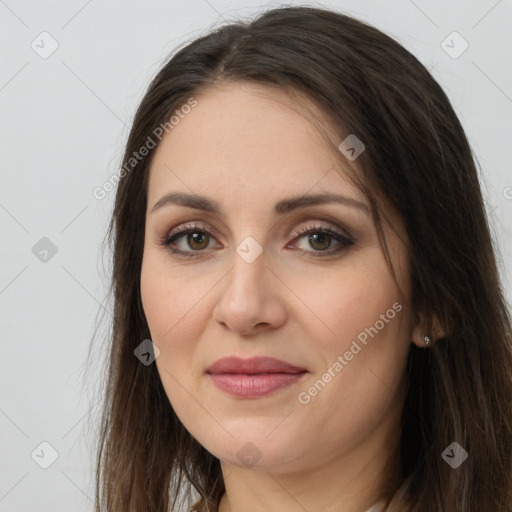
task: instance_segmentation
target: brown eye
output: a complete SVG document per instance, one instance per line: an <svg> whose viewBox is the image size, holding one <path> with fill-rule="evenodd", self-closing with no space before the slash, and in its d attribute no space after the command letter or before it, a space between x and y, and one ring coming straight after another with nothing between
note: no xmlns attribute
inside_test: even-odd
<svg viewBox="0 0 512 512"><path fill-rule="evenodd" d="M294 240L306 240L306 247L299 248L301 254L314 257L330 256L338 253L355 243L347 235L322 227L313 226L305 227L303 226ZM208 229L194 224L182 226L174 230L166 237L162 239L159 243L167 247L171 253L181 256L192 257L201 256L209 247L211 241L215 240L214 234ZM337 246L332 247L333 242L337 242Z"/></svg>
<svg viewBox="0 0 512 512"><path fill-rule="evenodd" d="M319 233L315 234L310 234L308 237L308 243L316 250L324 250L328 249L333 239L331 235L323 233Z"/></svg>
<svg viewBox="0 0 512 512"><path fill-rule="evenodd" d="M347 235L333 231L323 227L311 226L313 227L302 226L299 231L299 235L294 239L297 240L306 239L306 243L307 247L302 248L301 254L310 255L314 257L330 256L340 252L355 243ZM333 249L330 243L338 241L338 247Z"/></svg>
<svg viewBox="0 0 512 512"><path fill-rule="evenodd" d="M185 256L197 256L206 249L208 248L210 241L215 237L208 229L194 225L185 225L173 231L166 237L160 241L160 245L166 246L172 253Z"/></svg>
<svg viewBox="0 0 512 512"><path fill-rule="evenodd" d="M195 250L201 250L207 248L208 244L209 236L207 233L201 232L191 233L187 234L186 238L186 242L189 246L191 248ZM206 239L206 244L204 243Z"/></svg>

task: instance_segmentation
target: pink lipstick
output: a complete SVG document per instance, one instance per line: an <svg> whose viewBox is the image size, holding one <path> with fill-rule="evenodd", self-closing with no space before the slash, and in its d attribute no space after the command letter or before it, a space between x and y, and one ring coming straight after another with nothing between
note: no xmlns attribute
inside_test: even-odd
<svg viewBox="0 0 512 512"><path fill-rule="evenodd" d="M266 396L282 388L292 385L301 379L303 375L307 373L305 369L274 358L264 357L255 357L244 359L236 357L227 357L218 360L205 371L218 388L231 395L246 398L253 398Z"/></svg>

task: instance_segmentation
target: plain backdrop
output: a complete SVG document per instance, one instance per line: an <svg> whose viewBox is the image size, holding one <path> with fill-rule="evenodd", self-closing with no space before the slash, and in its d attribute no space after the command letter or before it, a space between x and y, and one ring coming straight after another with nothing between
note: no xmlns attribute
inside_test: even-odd
<svg viewBox="0 0 512 512"><path fill-rule="evenodd" d="M98 201L92 191L117 172L133 114L151 78L177 46L236 16L249 16L280 3L243 0L131 1L112 0L28 1L0 0L1 65L0 70L1 162L0 217L1 242L0 287L1 340L0 377L0 512L93 511L93 462L91 452L95 439L89 425L94 424L98 410L92 391L101 374L101 364L94 364L84 385L85 362L99 313L105 308L108 322L111 304L105 303L109 280L109 254L102 255L102 246L115 192ZM350 1L338 0L308 5L328 6L363 19L397 39L424 63L447 93L465 129L482 170L482 185L500 254L499 263L506 292L510 302L512 191L510 155L512 128L512 75L510 63L512 8L511 0L426 0ZM108 352L108 338L96 345L96 360L101 362Z"/></svg>

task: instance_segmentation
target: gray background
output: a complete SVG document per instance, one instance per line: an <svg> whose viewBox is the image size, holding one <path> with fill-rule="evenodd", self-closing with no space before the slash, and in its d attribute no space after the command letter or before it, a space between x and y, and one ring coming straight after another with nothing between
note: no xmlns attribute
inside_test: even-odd
<svg viewBox="0 0 512 512"><path fill-rule="evenodd" d="M100 332L92 371L84 381L85 360L99 312L105 308L105 322L109 320L111 305L105 303L109 271L108 252L103 258L101 246L113 203L113 191L100 201L91 192L117 171L129 126L147 83L175 47L226 20L249 15L279 3L218 0L156 1L75 0L66 2L0 0L1 64L0 69L1 157L0 228L1 232L0 305L1 318L0 401L0 511L92 511L94 423L98 410L94 389L109 345ZM355 1L321 2L367 21L398 39L428 67L449 96L466 131L483 172L483 187L493 228L501 253L500 267L509 301L511 266L512 177L510 171L510 148L512 101L512 76L510 63L512 0L434 1L421 0ZM456 30L470 46L459 56L464 40L449 35ZM59 47L47 56L55 42Z"/></svg>

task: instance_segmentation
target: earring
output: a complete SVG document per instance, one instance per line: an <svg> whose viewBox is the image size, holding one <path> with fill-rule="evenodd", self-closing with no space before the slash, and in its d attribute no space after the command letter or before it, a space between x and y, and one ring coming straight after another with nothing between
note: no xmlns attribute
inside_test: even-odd
<svg viewBox="0 0 512 512"><path fill-rule="evenodd" d="M425 336L424 339L425 344L428 346L430 346L431 340L429 336Z"/></svg>

